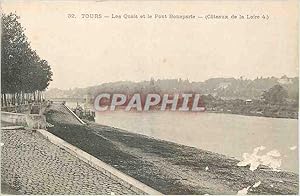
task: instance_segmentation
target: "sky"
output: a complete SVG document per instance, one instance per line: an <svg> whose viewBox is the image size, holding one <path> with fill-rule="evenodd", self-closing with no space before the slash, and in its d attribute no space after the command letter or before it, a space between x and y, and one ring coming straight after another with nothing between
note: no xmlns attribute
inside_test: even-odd
<svg viewBox="0 0 300 196"><path fill-rule="evenodd" d="M1 6L4 13L15 12L21 17L20 21L32 46L42 58L48 61L51 66L54 76L49 88L56 88L65 89L91 86L109 82L130 80L135 81L150 80L151 76L155 79L180 78L192 81L202 81L214 77L239 77L250 78L274 76L279 77L286 75L291 77L298 76L298 49L297 0L243 1L149 1L99 1L14 1L2 0ZM194 14L198 16L205 16L209 14L224 15L254 14L256 15L269 14L269 20L201 20L123 19L119 20L110 18L102 19L82 19L80 14L92 14L94 13L110 16L120 14ZM68 18L68 14L75 14L76 18Z"/></svg>

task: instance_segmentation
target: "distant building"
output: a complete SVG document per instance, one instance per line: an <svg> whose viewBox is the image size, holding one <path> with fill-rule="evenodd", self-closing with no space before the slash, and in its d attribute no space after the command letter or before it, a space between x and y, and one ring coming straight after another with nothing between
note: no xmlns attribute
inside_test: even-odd
<svg viewBox="0 0 300 196"><path fill-rule="evenodd" d="M288 78L287 76L282 76L279 80L278 78L278 82L281 84L292 84L293 83L292 78Z"/></svg>

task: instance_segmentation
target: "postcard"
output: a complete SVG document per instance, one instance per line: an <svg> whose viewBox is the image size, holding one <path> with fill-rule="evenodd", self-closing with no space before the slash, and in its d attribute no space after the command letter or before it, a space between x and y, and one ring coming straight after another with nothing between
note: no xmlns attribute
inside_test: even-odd
<svg viewBox="0 0 300 196"><path fill-rule="evenodd" d="M32 0L28 1L1 0L1 193L17 195L131 195L247 195L299 195L298 115L299 107L299 4L297 0L225 0L196 0L142 1L128 0L120 1Z"/></svg>

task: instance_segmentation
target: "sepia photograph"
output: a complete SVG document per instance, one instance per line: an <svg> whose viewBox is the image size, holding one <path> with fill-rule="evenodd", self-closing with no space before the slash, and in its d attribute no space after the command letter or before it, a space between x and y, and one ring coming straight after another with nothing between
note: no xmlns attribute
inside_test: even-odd
<svg viewBox="0 0 300 196"><path fill-rule="evenodd" d="M1 195L248 195L299 195L298 112L299 108L299 0L225 0L190 0L148 0L99 1L89 0L0 0L1 14Z"/></svg>

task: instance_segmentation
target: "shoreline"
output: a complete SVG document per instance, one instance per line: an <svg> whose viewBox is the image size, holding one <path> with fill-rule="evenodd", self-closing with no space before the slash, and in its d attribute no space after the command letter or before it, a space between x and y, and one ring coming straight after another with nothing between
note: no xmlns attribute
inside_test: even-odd
<svg viewBox="0 0 300 196"><path fill-rule="evenodd" d="M262 115L250 114L235 113L227 112L211 111L205 111L208 113L224 114L237 115L241 116L254 117L272 118L273 119L285 119L298 120L298 116L297 118L295 117L296 118L285 117L269 116Z"/></svg>
<svg viewBox="0 0 300 196"><path fill-rule="evenodd" d="M132 177L165 194L236 194L239 190L252 185L261 180L261 185L250 192L252 194L298 194L298 174L290 172L276 172L268 170L265 166L261 166L253 172L249 170L249 167L237 167L238 160L219 154L162 140L158 140L150 137L107 126L103 126L95 123L90 123L83 125L72 123L72 121L62 122L61 113L50 107L46 115L48 121L54 125L48 131L75 146L87 152L110 165Z"/></svg>
<svg viewBox="0 0 300 196"><path fill-rule="evenodd" d="M164 111L173 112L179 112L186 113L184 112L199 113L213 113L228 114L244 116L257 117L261 117L279 119L293 119L298 120L298 113L294 115L290 115L284 114L286 115L280 115L273 113L269 114L257 113L245 112L241 112L225 111L223 107L223 111L219 110L215 110L207 109L204 111L197 112L195 111L181 111L175 110L177 111L173 111L168 108ZM130 111L139 112L149 112L154 111L159 112L162 110L158 109L161 107L153 107L153 109L148 111L142 111L132 110ZM123 111L121 110L125 111L126 106L119 106L113 111L104 111L102 112L106 112ZM90 108L93 108L93 104L89 104L89 110L93 110L93 111L95 110ZM82 102L79 102L78 101L79 105L82 105L86 103ZM77 103L75 102L69 102L72 103Z"/></svg>

